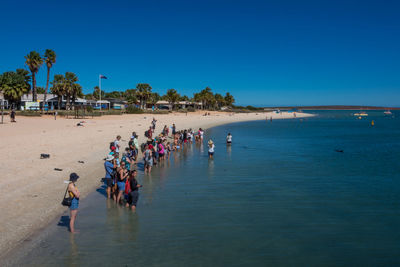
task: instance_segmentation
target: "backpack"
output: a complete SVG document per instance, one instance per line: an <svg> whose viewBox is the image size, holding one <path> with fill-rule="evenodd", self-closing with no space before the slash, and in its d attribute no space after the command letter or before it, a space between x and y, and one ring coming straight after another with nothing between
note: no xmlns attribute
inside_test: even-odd
<svg viewBox="0 0 400 267"><path fill-rule="evenodd" d="M145 131L144 135L146 136L144 137L149 137L149 135L148 131Z"/></svg>
<svg viewBox="0 0 400 267"><path fill-rule="evenodd" d="M128 178L127 181L125 183L125 194L129 194L131 192L130 181Z"/></svg>

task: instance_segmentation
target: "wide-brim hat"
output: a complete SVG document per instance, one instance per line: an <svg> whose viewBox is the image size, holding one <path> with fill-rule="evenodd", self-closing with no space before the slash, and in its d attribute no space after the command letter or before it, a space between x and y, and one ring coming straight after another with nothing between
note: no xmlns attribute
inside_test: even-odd
<svg viewBox="0 0 400 267"><path fill-rule="evenodd" d="M208 142L208 144L213 144L213 141L210 139Z"/></svg>
<svg viewBox="0 0 400 267"><path fill-rule="evenodd" d="M114 158L114 156L109 154L106 158L106 161L112 161Z"/></svg>

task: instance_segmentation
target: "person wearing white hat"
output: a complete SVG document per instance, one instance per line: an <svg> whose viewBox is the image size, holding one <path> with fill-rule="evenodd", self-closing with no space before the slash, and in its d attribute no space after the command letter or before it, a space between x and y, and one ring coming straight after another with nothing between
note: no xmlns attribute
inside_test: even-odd
<svg viewBox="0 0 400 267"><path fill-rule="evenodd" d="M105 185L107 186L106 190L107 194L107 196L110 200L111 196L111 189L113 185L113 173L115 168L117 167L114 160L114 156L109 154L105 160L104 166L105 168Z"/></svg>
<svg viewBox="0 0 400 267"><path fill-rule="evenodd" d="M210 139L208 142L209 149L208 152L209 158L211 159L213 158L215 146L212 140Z"/></svg>

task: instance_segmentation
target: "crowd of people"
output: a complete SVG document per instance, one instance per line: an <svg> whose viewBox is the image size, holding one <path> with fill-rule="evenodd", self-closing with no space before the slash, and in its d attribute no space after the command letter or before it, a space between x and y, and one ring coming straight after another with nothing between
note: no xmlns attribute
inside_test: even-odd
<svg viewBox="0 0 400 267"><path fill-rule="evenodd" d="M135 212L139 197L139 190L142 186L137 182L137 165L143 159L144 174L150 174L153 167L160 163L169 159L171 153L181 151L186 145L190 145L195 142L202 143L204 138L204 131L201 127L196 132L191 129L177 130L175 123L169 128L166 124L159 135L155 135L156 124L157 120L153 118L151 125L144 135L147 141L139 145L139 141L137 133L133 132L127 146L122 150L121 137L119 134L114 141L109 143L109 152L104 161L105 174L104 183L108 200L112 199L118 204L123 205ZM71 199L70 208L71 213L70 220L70 231L75 233L74 224L79 204L79 192L75 184L79 176L73 172L70 178L70 182L67 189L68 194ZM212 140L208 140L208 155L211 160L214 156L215 146ZM227 145L232 144L232 136L230 132L226 138Z"/></svg>
<svg viewBox="0 0 400 267"><path fill-rule="evenodd" d="M104 166L105 168L105 182L107 197L114 200L118 204L124 205L135 211L139 197L139 188L143 186L138 183L136 178L137 174L137 164L142 161L143 163L143 169L145 174L150 174L153 167L169 159L171 153L181 151L185 145L191 144L194 142L203 142L204 136L204 131L201 127L196 132L192 129L177 130L175 123L170 127L164 126L160 134L156 135L155 132L157 120L154 117L148 129L144 132L145 142L139 145L139 141L137 133L133 132L128 143L128 147L122 148L121 140L121 136L118 135L114 141L110 143L110 151L105 160ZM214 152L214 144L210 139L209 144L209 154L211 158Z"/></svg>

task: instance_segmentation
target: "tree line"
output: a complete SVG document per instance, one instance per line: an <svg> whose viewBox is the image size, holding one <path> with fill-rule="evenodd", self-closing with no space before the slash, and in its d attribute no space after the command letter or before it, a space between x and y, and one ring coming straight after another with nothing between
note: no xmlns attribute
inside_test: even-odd
<svg viewBox="0 0 400 267"><path fill-rule="evenodd" d="M135 88L124 91L116 91L108 92L100 91L98 86L95 87L93 93L84 95L86 99L95 100L100 99L100 93L101 95L101 99L111 99L109 98L124 100L128 102L128 104L134 104L139 103L140 108L144 109L148 104L155 105L160 100L167 101L174 110L176 105L179 101L184 101L197 102L202 104L203 109L219 109L224 106L228 106L231 107L235 101L234 97L228 92L224 96L218 93L213 93L211 88L207 87L194 95L190 98L186 95L180 95L176 89L168 89L164 95L160 96L157 92L153 92L151 86L146 83L138 83Z"/></svg>
<svg viewBox="0 0 400 267"><path fill-rule="evenodd" d="M93 93L84 95L82 91L82 86L78 84L79 79L75 73L71 72L67 72L64 74L55 74L52 82L50 82L50 75L51 69L56 62L56 53L50 49L46 49L43 55L35 51L31 51L25 58L25 64L30 71L20 68L15 71L11 71L5 72L0 75L0 91L9 102L13 104L18 104L23 95L32 92L32 101L36 102L38 93L44 94L44 103L46 103L49 89L49 84L51 84L50 92L58 96L58 106L60 109L62 99L66 99L66 109L73 109L76 99L80 97L90 100L96 100L101 99L113 98L127 101L128 104L135 105L139 102L140 107L143 109L149 104L154 105L160 100L164 100L168 102L173 110L179 101L189 101L202 103L203 109L218 109L224 106L232 106L235 101L234 97L228 92L224 96L217 93L213 93L211 88L207 87L194 95L190 99L188 96L179 94L176 89L168 89L165 95L160 96L157 92L153 92L151 86L146 83L138 83L135 88L122 91L103 92L97 85L94 89ZM47 71L46 87L37 87L36 76L38 72L44 64Z"/></svg>

